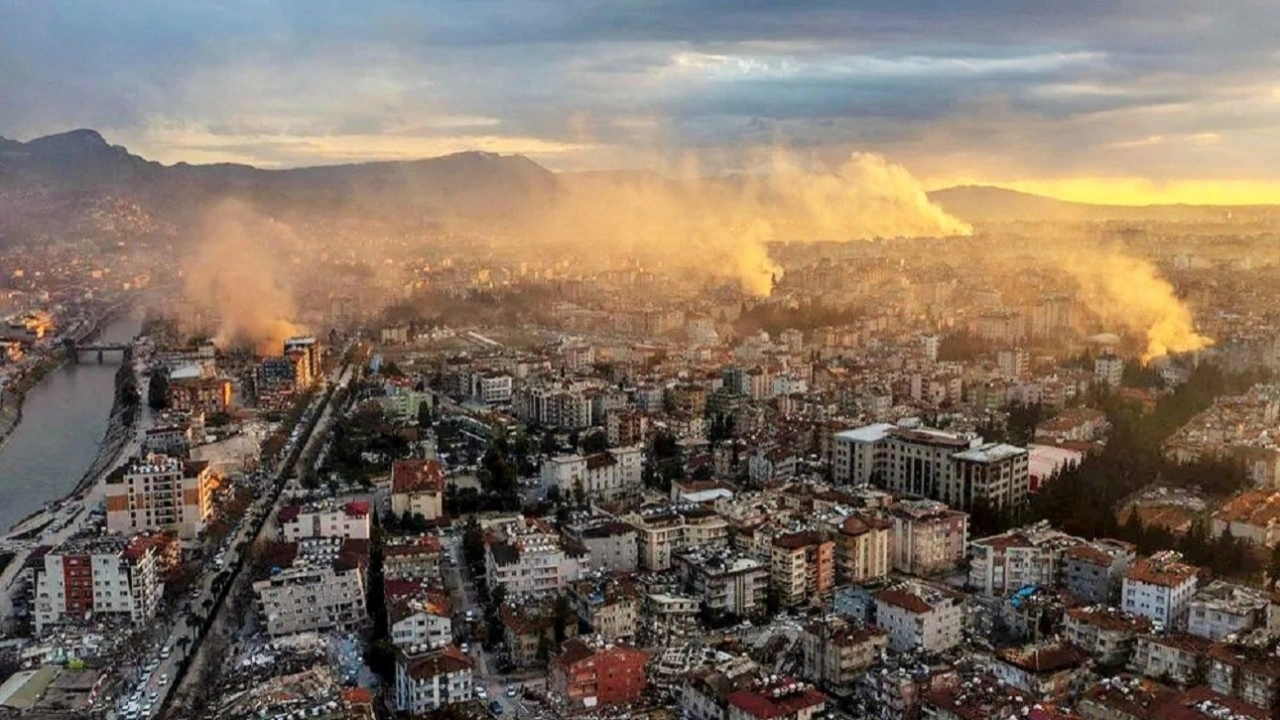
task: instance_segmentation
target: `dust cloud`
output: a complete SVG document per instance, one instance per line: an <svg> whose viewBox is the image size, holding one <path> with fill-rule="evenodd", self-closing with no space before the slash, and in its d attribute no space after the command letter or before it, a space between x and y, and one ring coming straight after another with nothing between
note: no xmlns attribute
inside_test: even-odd
<svg viewBox="0 0 1280 720"><path fill-rule="evenodd" d="M201 220L196 252L184 270L186 299L194 305L212 310L220 321L214 341L219 347L250 345L261 355L279 355L284 340L305 331L290 319L297 316L292 292L285 282L286 275L277 259L282 248L297 244L298 240L290 226L260 215L244 202L228 199L211 208Z"/></svg>
<svg viewBox="0 0 1280 720"><path fill-rule="evenodd" d="M625 258L715 280L738 282L749 294L768 296L782 269L769 257L768 244L778 242L854 241L885 237L968 235L972 228L931 203L922 188L906 169L873 154L855 154L834 170L809 165L792 153L771 151L751 173L706 177L695 162L686 162L674 179L653 174L593 173L564 177L556 200L537 214L524 230L539 245L575 251L580 257L614 265Z"/></svg>
<svg viewBox="0 0 1280 720"><path fill-rule="evenodd" d="M1120 325L1130 331L1146 335L1147 345L1141 359L1144 365L1161 356L1198 350L1212 345L1212 340L1197 333L1191 311L1183 301L1176 296L1173 285L1149 262L1114 249L1086 249L1061 263L1080 286L1080 301L1104 321Z"/></svg>

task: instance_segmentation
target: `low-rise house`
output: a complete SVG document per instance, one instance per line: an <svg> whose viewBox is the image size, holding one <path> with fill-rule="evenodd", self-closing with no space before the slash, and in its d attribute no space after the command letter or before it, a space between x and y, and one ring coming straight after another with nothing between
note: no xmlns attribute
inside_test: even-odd
<svg viewBox="0 0 1280 720"><path fill-rule="evenodd" d="M1129 614L1108 606L1089 606L1067 610L1064 625L1064 635L1069 642L1089 653L1102 665L1116 665L1123 666L1128 663L1138 637L1150 632L1151 624L1148 618Z"/></svg>
<svg viewBox="0 0 1280 720"><path fill-rule="evenodd" d="M1196 591L1189 604L1187 632L1216 641L1233 634L1244 634L1258 627L1265 627L1270 598L1266 593L1246 586L1219 580L1215 580Z"/></svg>
<svg viewBox="0 0 1280 720"><path fill-rule="evenodd" d="M726 720L728 713L728 695L749 687L758 680L757 665L749 661L740 663L726 663L718 667L701 666L686 672L680 684L679 701L681 710L692 720Z"/></svg>
<svg viewBox="0 0 1280 720"><path fill-rule="evenodd" d="M1229 530L1233 536L1266 547L1273 547L1280 542L1280 491L1255 489L1246 491L1229 500L1213 514L1212 531L1214 537L1219 537Z"/></svg>
<svg viewBox="0 0 1280 720"><path fill-rule="evenodd" d="M851 685L868 668L880 661L888 645L888 634L876 626L858 626L849 622L832 618L827 618L808 624L802 637L804 660L804 676L810 680L830 686Z"/></svg>
<svg viewBox="0 0 1280 720"><path fill-rule="evenodd" d="M291 543L277 543L268 550L260 565L261 571L254 581L253 590L258 597L268 635L276 637L311 631L354 630L367 620L364 595L365 573L368 561L368 541L336 538L309 538Z"/></svg>
<svg viewBox="0 0 1280 720"><path fill-rule="evenodd" d="M1191 599L1197 590L1199 568L1180 562L1181 557L1177 552L1167 551L1138 561L1125 573L1122 585L1122 609L1127 612L1147 617L1157 624L1157 629L1185 628Z"/></svg>
<svg viewBox="0 0 1280 720"><path fill-rule="evenodd" d="M443 467L439 461L434 459L405 459L394 461L392 465L391 489L392 511L395 515L420 515L427 520L433 520L443 516L443 499L445 480Z"/></svg>
<svg viewBox="0 0 1280 720"><path fill-rule="evenodd" d="M648 653L627 645L589 641L580 637L564 641L559 652L552 657L548 685L559 701L571 708L608 706L636 702L640 697L647 683L646 667L649 657Z"/></svg>
<svg viewBox="0 0 1280 720"><path fill-rule="evenodd" d="M638 447L612 449L589 455L564 455L550 458L543 463L541 473L542 484L546 487L557 486L563 497L572 498L581 495L584 500L609 503L626 501L638 498L642 487L642 450Z"/></svg>
<svg viewBox="0 0 1280 720"><path fill-rule="evenodd" d="M881 590L875 594L875 623L889 633L889 647L900 652L917 649L933 652L942 652L959 645L964 624L964 597L948 588L920 581L909 581Z"/></svg>
<svg viewBox="0 0 1280 720"><path fill-rule="evenodd" d="M426 714L448 706L470 702L473 697L473 664L470 658L451 644L441 650L410 655L401 653L397 658L396 667L395 704L397 710L414 716Z"/></svg>

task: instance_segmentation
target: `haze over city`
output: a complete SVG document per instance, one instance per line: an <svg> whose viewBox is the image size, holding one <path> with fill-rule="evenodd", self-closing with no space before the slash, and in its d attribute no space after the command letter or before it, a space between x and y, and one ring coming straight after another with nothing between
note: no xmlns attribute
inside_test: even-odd
<svg viewBox="0 0 1280 720"><path fill-rule="evenodd" d="M1280 186L1276 65L1280 9L1269 2L880 2L404 0L53 1L0 3L0 570L0 718L578 720L1272 720L1280 715Z"/></svg>

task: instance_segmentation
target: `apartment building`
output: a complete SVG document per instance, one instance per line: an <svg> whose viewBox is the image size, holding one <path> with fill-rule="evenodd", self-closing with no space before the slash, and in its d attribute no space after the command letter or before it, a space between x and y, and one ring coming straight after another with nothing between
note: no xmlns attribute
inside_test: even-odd
<svg viewBox="0 0 1280 720"><path fill-rule="evenodd" d="M606 643L580 638L565 641L551 661L547 686L570 708L594 708L618 705L638 701L647 683L646 665L649 659L648 653L625 644Z"/></svg>
<svg viewBox="0 0 1280 720"><path fill-rule="evenodd" d="M786 677L776 678L771 677L768 681L748 689L739 690L728 695L726 699L728 706L726 720L809 720L821 714L826 707L827 696L807 684Z"/></svg>
<svg viewBox="0 0 1280 720"><path fill-rule="evenodd" d="M291 542L310 537L330 537L369 540L371 530L370 508L367 503L356 501L341 503L329 500L304 504L292 504L282 507L278 513L281 540Z"/></svg>
<svg viewBox="0 0 1280 720"><path fill-rule="evenodd" d="M889 648L901 652L918 649L930 652L943 652L960 644L964 622L964 596L944 587L921 581L907 581L875 592L875 624L889 633Z"/></svg>
<svg viewBox="0 0 1280 720"><path fill-rule="evenodd" d="M618 448L586 456L580 455L564 455L551 458L543 463L541 473L543 487L557 486L564 497L574 497L580 491L587 500L606 502L624 501L638 497L642 487L642 451L640 447Z"/></svg>
<svg viewBox="0 0 1280 720"><path fill-rule="evenodd" d="M832 686L850 686L871 666L879 662L888 646L888 633L876 626L860 626L843 620L828 618L811 623L805 627L802 638L804 677Z"/></svg>
<svg viewBox="0 0 1280 720"><path fill-rule="evenodd" d="M504 587L509 596L517 594L541 594L555 592L578 579L592 567L589 552L579 544L563 539L551 527L535 520L521 519L492 529L486 538L485 558L486 578L490 588Z"/></svg>
<svg viewBox="0 0 1280 720"><path fill-rule="evenodd" d="M425 534L417 536L385 538L383 549L383 577L388 580L433 580L440 577L440 568L442 549L440 538L436 535Z"/></svg>
<svg viewBox="0 0 1280 720"><path fill-rule="evenodd" d="M833 473L836 481L859 485L874 483L897 495L930 498L967 511L980 501L993 508L1007 507L1025 502L1029 489L1028 455L1025 449L997 443L984 444L976 435L951 433L928 428L880 423L836 433L833 438Z"/></svg>
<svg viewBox="0 0 1280 720"><path fill-rule="evenodd" d="M33 620L38 635L59 624L84 622L88 617L114 616L125 619L134 625L142 625L155 616L164 588L157 544L151 537L85 536L71 538L45 554L34 575Z"/></svg>
<svg viewBox="0 0 1280 720"><path fill-rule="evenodd" d="M508 599L499 609L499 618L503 627L503 640L514 664L518 667L524 668L542 664L547 660L555 645L557 623L555 601L549 597L523 598ZM564 638L572 638L578 636L578 622L563 623Z"/></svg>
<svg viewBox="0 0 1280 720"><path fill-rule="evenodd" d="M1106 665L1124 665L1129 661L1138 637L1149 632L1151 627L1150 620L1144 617L1128 614L1112 607L1097 605L1068 609L1064 619L1064 635L1066 640L1088 652L1100 662Z"/></svg>
<svg viewBox="0 0 1280 720"><path fill-rule="evenodd" d="M648 647L663 646L681 642L687 637L697 634L700 628L698 617L700 604L698 598L691 596L657 592L652 592L642 595L640 605L638 635L643 645Z"/></svg>
<svg viewBox="0 0 1280 720"><path fill-rule="evenodd" d="M665 570L671 568L673 554L686 548L703 548L709 550L728 547L730 538L728 522L713 510L696 505L680 505L645 508L638 512L628 514L622 519L636 528L640 567L645 570Z"/></svg>
<svg viewBox="0 0 1280 720"><path fill-rule="evenodd" d="M1011 530L1001 534L972 541L969 547L970 570L968 584L988 596L1004 595L1028 585L1049 586L1058 585L1064 554L1070 548L1085 544L1084 540L1068 535L1049 526L1046 521L1030 526Z"/></svg>
<svg viewBox="0 0 1280 720"><path fill-rule="evenodd" d="M836 579L838 583L863 582L887 576L891 566L890 562L894 524L888 517L867 513L856 513L845 518L840 522L835 537L835 553Z"/></svg>
<svg viewBox="0 0 1280 720"><path fill-rule="evenodd" d="M413 716L421 716L451 705L467 703L473 700L473 664L470 658L451 644L440 650L411 655L402 653L397 657L396 668L395 704L398 711Z"/></svg>
<svg viewBox="0 0 1280 720"><path fill-rule="evenodd" d="M1114 540L1097 540L1070 547L1063 552L1061 567L1064 590L1085 603L1112 604L1119 600L1123 575L1136 558L1136 549L1132 544Z"/></svg>
<svg viewBox="0 0 1280 720"><path fill-rule="evenodd" d="M1119 388L1122 382L1124 366L1123 358L1111 353L1104 353L1095 358L1094 371L1096 379L1102 384L1111 388Z"/></svg>
<svg viewBox="0 0 1280 720"><path fill-rule="evenodd" d="M755 558L738 555L723 550L711 551L700 548L692 548L674 554L673 567L680 575L687 590L713 611L745 616L764 606L767 598L770 571L768 567Z"/></svg>
<svg viewBox="0 0 1280 720"><path fill-rule="evenodd" d="M900 572L916 575L928 575L951 570L964 560L968 538L969 514L948 507L943 503L927 500L911 500L895 503L886 510L892 526L890 554L892 568Z"/></svg>
<svg viewBox="0 0 1280 720"><path fill-rule="evenodd" d="M1198 585L1199 568L1182 563L1180 553L1165 551L1146 559L1139 560L1125 573L1122 585L1122 608L1127 612L1150 618L1161 629L1185 628L1190 604Z"/></svg>
<svg viewBox="0 0 1280 720"><path fill-rule="evenodd" d="M394 461L392 465L392 512L398 516L408 513L412 515L421 515L429 521L443 516L443 497L445 486L444 468L439 461L434 459L404 459Z"/></svg>
<svg viewBox="0 0 1280 720"><path fill-rule="evenodd" d="M368 560L368 540L322 537L305 539L289 543L277 543L268 551L262 575L255 578L254 585L269 636L276 637L305 632L355 629L367 620L364 596L366 571Z"/></svg>
<svg viewBox="0 0 1280 720"><path fill-rule="evenodd" d="M1149 678L1162 678L1173 684L1187 685L1196 681L1207 668L1209 651L1213 643L1205 638L1179 633L1168 633L1140 636L1136 640L1128 668Z"/></svg>
<svg viewBox="0 0 1280 720"><path fill-rule="evenodd" d="M627 576L610 576L601 573L594 577L584 578L569 586L568 596L580 620L590 627L591 632L608 641L633 641L637 635L640 606L640 593Z"/></svg>
<svg viewBox="0 0 1280 720"><path fill-rule="evenodd" d="M1218 643L1209 650L1209 665L1207 675L1207 685L1215 692L1227 697L1236 698L1254 707L1275 713L1280 707L1280 656L1265 645L1237 643Z"/></svg>
<svg viewBox="0 0 1280 720"><path fill-rule="evenodd" d="M411 598L388 602L387 612L392 644L404 652L412 652L419 648L440 649L452 641L453 633L452 613L447 593L429 591L425 597Z"/></svg>
<svg viewBox="0 0 1280 720"><path fill-rule="evenodd" d="M772 538L770 546L770 580L780 604L785 607L791 607L806 603L819 603L830 594L835 582L835 542L826 539L818 532L809 531L777 535Z"/></svg>
<svg viewBox="0 0 1280 720"><path fill-rule="evenodd" d="M1243 635L1258 627L1266 627L1268 610L1272 602L1267 593L1257 589L1221 580L1215 580L1196 591L1189 602L1187 633L1216 641L1230 635Z"/></svg>
<svg viewBox="0 0 1280 720"><path fill-rule="evenodd" d="M616 521L605 521L582 529L572 535L590 554L594 567L610 572L633 573L639 568L638 541L638 534L635 527L627 523Z"/></svg>
<svg viewBox="0 0 1280 720"><path fill-rule="evenodd" d="M153 530L172 531L184 540L195 539L203 530L213 511L213 495L219 480L211 470L207 461L187 461L163 455L152 454L129 461L108 475L105 485L108 531L128 535Z"/></svg>

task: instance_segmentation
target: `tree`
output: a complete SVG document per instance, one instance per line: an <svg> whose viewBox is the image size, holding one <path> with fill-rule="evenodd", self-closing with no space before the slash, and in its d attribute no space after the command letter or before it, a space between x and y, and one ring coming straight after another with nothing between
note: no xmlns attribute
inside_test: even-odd
<svg viewBox="0 0 1280 720"><path fill-rule="evenodd" d="M592 454L602 452L608 449L608 441L607 434L602 431L595 431L588 434L581 438L581 451L585 454Z"/></svg>
<svg viewBox="0 0 1280 720"><path fill-rule="evenodd" d="M419 403L417 414L417 423L420 428L429 428L434 422L432 407L430 402L424 400Z"/></svg>
<svg viewBox="0 0 1280 720"><path fill-rule="evenodd" d="M1276 544L1272 549L1267 572L1270 588L1275 589L1280 582L1280 544Z"/></svg>
<svg viewBox="0 0 1280 720"><path fill-rule="evenodd" d="M469 566L476 567L482 565L484 561L485 545L482 531L475 517L471 516L464 527L462 546L464 557Z"/></svg>
<svg viewBox="0 0 1280 720"><path fill-rule="evenodd" d="M586 504L586 492L581 479L579 478L575 483L573 490L574 501L576 507L584 507Z"/></svg>

